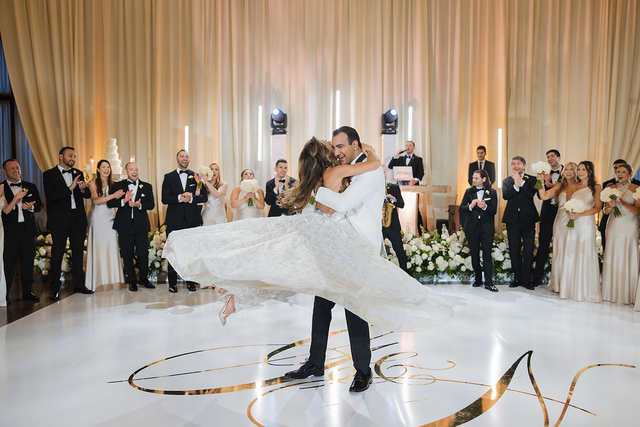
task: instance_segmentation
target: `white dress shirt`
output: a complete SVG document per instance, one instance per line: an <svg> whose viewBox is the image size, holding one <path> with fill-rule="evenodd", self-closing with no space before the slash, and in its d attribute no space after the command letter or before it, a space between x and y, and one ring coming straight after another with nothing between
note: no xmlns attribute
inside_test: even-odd
<svg viewBox="0 0 640 427"><path fill-rule="evenodd" d="M17 203L16 207L18 210L18 222L20 223L24 222L24 216L22 206L22 202L18 202L20 203ZM12 186L10 181L8 181L11 190L14 195L21 191L22 187L21 185L19 186ZM17 183L17 184L21 184L21 181Z"/></svg>
<svg viewBox="0 0 640 427"><path fill-rule="evenodd" d="M185 171L183 171L179 168L177 168L176 171L178 173L182 186L183 192L186 192L187 184L188 174L185 169ZM182 194L178 195L178 201L183 204L181 197L181 195ZM192 196L188 203L192 203L193 199L193 197ZM183 172L185 173L180 173Z"/></svg>
<svg viewBox="0 0 640 427"><path fill-rule="evenodd" d="M59 165L58 166L58 167L66 184L67 184L67 188L71 186L73 181L72 173L64 173L64 171L72 169L65 169ZM73 194L73 190L71 196L71 209L74 210L76 209L76 205L75 200Z"/></svg>

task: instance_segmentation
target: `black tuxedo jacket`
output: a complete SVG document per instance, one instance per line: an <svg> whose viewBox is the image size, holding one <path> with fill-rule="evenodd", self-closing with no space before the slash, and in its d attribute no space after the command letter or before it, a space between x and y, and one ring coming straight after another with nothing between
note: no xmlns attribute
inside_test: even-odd
<svg viewBox="0 0 640 427"><path fill-rule="evenodd" d="M28 237L35 237L39 234L40 230L35 213L40 212L43 205L36 185L29 182L21 181L22 188L28 189L27 195L22 199L22 203L35 202L33 206L33 212L24 210L23 212L25 229ZM17 204L9 214L2 213L2 218L5 235L5 239L11 239L19 231L16 227L18 223L18 207ZM4 192L7 205L13 200L14 195L10 187L10 183L6 180L2 183L4 186Z"/></svg>
<svg viewBox="0 0 640 427"><path fill-rule="evenodd" d="M392 158L388 165L388 169L393 169L393 167L398 166L411 166L413 171L413 177L421 180L424 176L424 166L422 158L414 154L408 165L406 164L406 160L407 156L403 155L396 159Z"/></svg>
<svg viewBox="0 0 640 427"><path fill-rule="evenodd" d="M392 195L396 198L395 202L391 202L395 205L395 208L392 212L392 217L390 226L388 228L394 231L401 232L401 227L397 210L399 208L404 208L405 203L402 197L399 185L387 183L387 193Z"/></svg>
<svg viewBox="0 0 640 427"><path fill-rule="evenodd" d="M503 180L502 189L503 199L507 201L502 220L503 223L514 223L518 222L529 223L534 223L539 221L539 215L533 201L533 197L537 192L535 188L537 177L525 174L524 178L525 182L518 192L514 189L514 179L510 176Z"/></svg>
<svg viewBox="0 0 640 427"><path fill-rule="evenodd" d="M540 218L543 219L549 214L551 208L557 210L557 205L551 205L551 201L550 199L548 200L543 200L540 214ZM542 181L544 188L545 186L545 190L549 190L551 187L552 189L555 184L551 186L547 186L546 181ZM560 172L560 177L558 180L559 183L560 181L564 167L564 165L561 165ZM539 193L536 193L538 197L539 197Z"/></svg>
<svg viewBox="0 0 640 427"><path fill-rule="evenodd" d="M123 207L121 201L124 199L125 195L117 199L108 200L107 205L110 208L117 208L116 216L114 220L113 229L119 232L127 231L131 229L131 216L133 210L133 221L136 232L144 232L145 234L151 231L148 211L155 209L155 200L152 185L148 183L138 180L138 186L134 202L141 200L141 209L131 207L126 203ZM113 184L112 193L122 189L126 193L129 189L128 180L126 179Z"/></svg>
<svg viewBox="0 0 640 427"><path fill-rule="evenodd" d="M282 193L278 194L274 192L276 186L275 177L266 182L265 193L265 203L271 206L270 207L268 217L281 216L284 212L276 203L278 199ZM297 180L291 177L289 184L289 189Z"/></svg>
<svg viewBox="0 0 640 427"><path fill-rule="evenodd" d="M165 174L162 186L162 203L168 205L165 220L165 225L179 226L186 222L188 227L192 227L202 225L202 217L201 215L202 207L197 204L207 202L208 197L203 187L200 196L195 196L197 185L194 176L194 171L187 169L187 176L186 189L183 189L181 181L178 172L175 170L169 173ZM179 202L178 196L185 192L189 192L193 194L191 203L185 203Z"/></svg>
<svg viewBox="0 0 640 427"><path fill-rule="evenodd" d="M83 199L90 199L91 193L88 187L83 191L77 186L71 191L67 185L57 165L43 173L43 181L46 201L47 203L47 229L53 229L58 228L68 223L71 218L75 219L79 226L87 227L87 218ZM81 177L78 181L84 181L84 174L78 169L72 168L72 178L75 178L79 173ZM71 209L71 205L70 196L73 194L76 206L75 210Z"/></svg>
<svg viewBox="0 0 640 427"><path fill-rule="evenodd" d="M465 234L479 232L480 228L493 235L495 229L494 222L494 218L497 212L497 192L492 188L485 189L483 200L487 203L487 207L483 210L476 205L472 210L468 209L473 200L477 200L477 188L474 186L465 191L459 210L467 214L465 224L463 224Z"/></svg>
<svg viewBox="0 0 640 427"><path fill-rule="evenodd" d="M493 185L495 182L495 164L485 159L484 169L489 176L490 183ZM472 177L473 179L473 174L478 168L478 160L469 164L468 177L468 181L469 185L473 186Z"/></svg>

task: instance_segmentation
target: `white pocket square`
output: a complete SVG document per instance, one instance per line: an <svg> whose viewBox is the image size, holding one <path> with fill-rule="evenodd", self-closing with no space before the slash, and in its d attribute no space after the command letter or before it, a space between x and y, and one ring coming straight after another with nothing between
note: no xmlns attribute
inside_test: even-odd
<svg viewBox="0 0 640 427"><path fill-rule="evenodd" d="M146 195L142 194L141 193L140 198L145 197L145 196Z"/></svg>
<svg viewBox="0 0 640 427"><path fill-rule="evenodd" d="M492 199L490 198L484 198L483 200L485 201L490 200Z"/></svg>

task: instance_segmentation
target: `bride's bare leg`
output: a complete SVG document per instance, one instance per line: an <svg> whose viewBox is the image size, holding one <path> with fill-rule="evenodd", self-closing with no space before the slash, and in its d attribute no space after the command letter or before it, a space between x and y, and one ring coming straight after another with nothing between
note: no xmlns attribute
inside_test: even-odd
<svg viewBox="0 0 640 427"><path fill-rule="evenodd" d="M223 314L229 315L235 312L234 296L230 297L230 298L226 308L223 312Z"/></svg>

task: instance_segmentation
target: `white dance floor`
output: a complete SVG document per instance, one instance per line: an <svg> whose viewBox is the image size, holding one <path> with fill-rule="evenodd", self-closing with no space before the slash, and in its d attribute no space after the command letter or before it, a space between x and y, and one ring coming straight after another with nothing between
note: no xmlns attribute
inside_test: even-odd
<svg viewBox="0 0 640 427"><path fill-rule="evenodd" d="M212 290L200 290L190 295L183 286L177 294L168 294L166 284L155 290L142 289L135 294L124 290L69 297L0 329L0 426L296 426L516 426L637 426L640 418L640 313L629 306L559 300L554 294L542 289L531 291L500 286L497 294L465 285L445 285L432 288L454 307L455 315L445 326L431 332L399 334L371 327L374 383L365 393L349 394L348 389L353 374L343 309L335 307L325 377L289 382L283 374L305 360L310 332L313 297L283 293L262 305L231 316L224 328L216 317L221 306Z"/></svg>

